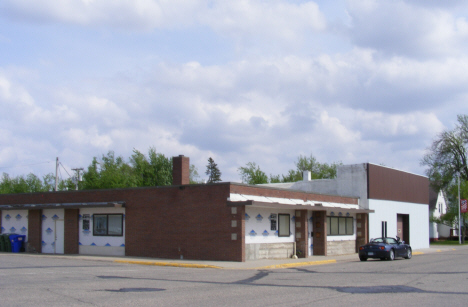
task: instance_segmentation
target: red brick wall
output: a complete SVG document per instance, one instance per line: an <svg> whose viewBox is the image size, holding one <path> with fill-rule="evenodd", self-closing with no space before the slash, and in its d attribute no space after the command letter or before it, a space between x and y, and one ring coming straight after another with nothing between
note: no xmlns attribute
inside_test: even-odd
<svg viewBox="0 0 468 307"><path fill-rule="evenodd" d="M175 157L173 157L173 185L185 185L191 183L189 182L190 170L190 162L189 157L186 157L182 155Z"/></svg>
<svg viewBox="0 0 468 307"><path fill-rule="evenodd" d="M308 258L308 218L307 220L308 210L295 210L295 218L296 250L301 251L301 254L298 254L298 257L303 258Z"/></svg>
<svg viewBox="0 0 468 307"><path fill-rule="evenodd" d="M357 225L356 226L356 232L357 230L356 237L356 252L358 252L360 246L367 244L369 240L368 235L368 214L366 213L359 213L361 214L357 214L356 221Z"/></svg>
<svg viewBox="0 0 468 307"><path fill-rule="evenodd" d="M314 233L313 244L313 255L327 255L327 234L326 215L326 211L313 211L313 229Z"/></svg>
<svg viewBox="0 0 468 307"><path fill-rule="evenodd" d="M33 249L37 252L42 253L42 210L29 210L28 215L28 242L29 250Z"/></svg>
<svg viewBox="0 0 468 307"><path fill-rule="evenodd" d="M64 241L64 254L79 254L79 223L78 225L79 217L79 209L65 209L64 220L65 218L64 227L64 238L67 238Z"/></svg>

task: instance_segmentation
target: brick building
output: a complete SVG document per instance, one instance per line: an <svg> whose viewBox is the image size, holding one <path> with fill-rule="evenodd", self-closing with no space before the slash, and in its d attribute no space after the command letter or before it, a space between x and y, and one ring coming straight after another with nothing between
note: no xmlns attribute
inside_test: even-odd
<svg viewBox="0 0 468 307"><path fill-rule="evenodd" d="M370 210L362 208L358 197L330 195L280 188L248 185L230 182L211 184L189 184L189 157L179 156L173 158L173 186L102 190L93 190L0 195L1 233L18 233L27 235L28 250L42 253L108 255L120 255L176 259L191 259L233 261L243 261L262 258L290 258L296 248L299 257L318 255L354 253L359 245L368 241L368 223ZM333 234L335 238L332 242L327 234Z"/></svg>

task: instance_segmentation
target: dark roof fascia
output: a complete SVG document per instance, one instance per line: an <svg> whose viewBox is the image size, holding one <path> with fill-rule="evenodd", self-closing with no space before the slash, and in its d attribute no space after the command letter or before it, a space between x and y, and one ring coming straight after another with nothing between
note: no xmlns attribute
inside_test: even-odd
<svg viewBox="0 0 468 307"><path fill-rule="evenodd" d="M59 203L37 204L20 204L4 205L0 205L0 210L25 210L46 209L74 209L85 208L110 207L114 207L118 208L125 207L125 201L112 201L110 202L96 202L74 203Z"/></svg>

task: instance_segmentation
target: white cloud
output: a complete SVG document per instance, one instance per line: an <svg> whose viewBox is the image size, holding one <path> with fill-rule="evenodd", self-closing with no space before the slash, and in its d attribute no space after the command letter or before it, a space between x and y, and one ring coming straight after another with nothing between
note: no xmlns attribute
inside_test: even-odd
<svg viewBox="0 0 468 307"><path fill-rule="evenodd" d="M409 1L399 1L351 0L348 3L348 12L352 20L352 26L350 30L351 39L360 47L372 48L390 56L407 56L415 58L422 57L444 57L464 54L468 41L468 37L464 25L466 21L464 17L457 18L457 13L467 8L454 8L450 6L436 9L420 6Z"/></svg>

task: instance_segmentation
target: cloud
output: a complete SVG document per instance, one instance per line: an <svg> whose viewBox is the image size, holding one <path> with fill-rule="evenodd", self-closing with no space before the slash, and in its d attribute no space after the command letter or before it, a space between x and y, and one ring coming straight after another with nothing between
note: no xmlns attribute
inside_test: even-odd
<svg viewBox="0 0 468 307"><path fill-rule="evenodd" d="M379 1L373 0L357 1L353 0L348 2L348 13L351 18L352 25L349 33L351 38L356 45L365 48L371 48L389 56L402 56L416 58L445 57L462 55L467 46L468 38L465 26L466 22L466 17L457 17L457 8L446 6L435 9L414 4L408 1ZM462 9L466 12L466 6Z"/></svg>

